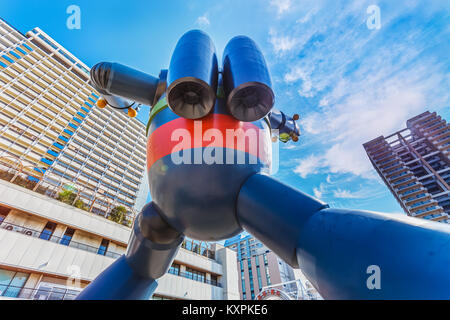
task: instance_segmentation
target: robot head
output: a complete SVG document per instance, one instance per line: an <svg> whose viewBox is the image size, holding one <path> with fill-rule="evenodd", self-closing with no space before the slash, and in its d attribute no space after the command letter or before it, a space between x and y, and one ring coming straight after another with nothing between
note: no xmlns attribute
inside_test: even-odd
<svg viewBox="0 0 450 320"><path fill-rule="evenodd" d="M219 74L217 58L214 44L207 34L198 30L193 30L184 34L178 42L172 56L168 72L166 96L168 104L172 111L183 118L192 119L198 119L206 116L211 112L215 104ZM260 120L268 114L274 105L274 94L271 88L271 82L269 72L263 55L254 41L245 36L237 36L230 40L224 51L223 58L222 78L227 108L230 114L239 121L250 122Z"/></svg>

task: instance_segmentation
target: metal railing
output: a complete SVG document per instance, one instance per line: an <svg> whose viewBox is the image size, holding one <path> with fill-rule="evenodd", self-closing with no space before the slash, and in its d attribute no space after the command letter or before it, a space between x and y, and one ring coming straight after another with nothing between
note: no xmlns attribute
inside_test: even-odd
<svg viewBox="0 0 450 320"><path fill-rule="evenodd" d="M199 276L195 274L183 272L178 271L180 270L169 269L167 273L182 277L196 281L204 283L218 287L222 287L222 286L218 281L212 280L208 280L207 281L206 276Z"/></svg>
<svg viewBox="0 0 450 320"><path fill-rule="evenodd" d="M117 258L121 256L121 254L109 251L105 251L99 248L74 241L68 238L60 237L46 234L41 231L36 230L17 225L4 221L0 221L0 228L7 229L5 230L13 231L29 236L46 240L63 245L94 253L101 255L107 256L113 258Z"/></svg>
<svg viewBox="0 0 450 320"><path fill-rule="evenodd" d="M108 219L112 210L122 204L116 202L112 203L108 197L99 191L92 195L92 190L88 195L85 191L86 187L80 185L76 185L71 181L60 177L55 185L49 181L53 179L44 178L50 173L46 168L42 167L37 164L32 164L24 165L23 160L16 157L7 155L8 156L0 156L0 179L10 182L49 197L98 215ZM127 210L123 218L122 222L113 221L124 226L131 227L137 212L131 207L125 206ZM72 186L74 196L73 201L64 201L58 199L60 192L64 191L66 185ZM95 204L99 205L103 209L95 208ZM107 209L103 210L104 206Z"/></svg>
<svg viewBox="0 0 450 320"><path fill-rule="evenodd" d="M211 249L210 244L206 242L202 241L188 239L184 239L180 247L184 249L210 259L215 260L215 251Z"/></svg>
<svg viewBox="0 0 450 320"><path fill-rule="evenodd" d="M42 287L37 289L29 288L7 285L0 285L0 297L13 298L17 299L40 300L74 300L76 296L80 293L80 291L53 287L54 288Z"/></svg>

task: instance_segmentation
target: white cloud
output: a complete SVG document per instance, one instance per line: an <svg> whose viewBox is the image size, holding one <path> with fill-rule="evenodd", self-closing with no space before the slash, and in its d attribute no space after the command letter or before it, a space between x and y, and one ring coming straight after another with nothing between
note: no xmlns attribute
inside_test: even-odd
<svg viewBox="0 0 450 320"><path fill-rule="evenodd" d="M313 16L318 12L318 8L316 7L307 12L304 16L296 21L297 23L304 24L310 21L312 17Z"/></svg>
<svg viewBox="0 0 450 320"><path fill-rule="evenodd" d="M207 18L207 14L204 15L199 17L198 17L196 21L196 24L203 27L211 25L210 24L210 22L208 16Z"/></svg>
<svg viewBox="0 0 450 320"><path fill-rule="evenodd" d="M310 75L305 72L302 68L298 67L296 67L289 72L284 75L284 81L287 83L298 82L296 81L301 80L301 86L299 90L298 88L298 93L302 96L307 97L311 97L314 95L313 92L313 88L312 83L310 79Z"/></svg>
<svg viewBox="0 0 450 320"><path fill-rule="evenodd" d="M313 188L313 193L315 197L322 200L322 198L325 192L326 192L325 187L323 183L321 183L318 188Z"/></svg>
<svg viewBox="0 0 450 320"><path fill-rule="evenodd" d="M309 174L313 174L318 173L319 169L323 167L322 161L323 163L322 157L318 157L314 155L311 155L306 158L300 160L297 166L295 167L294 172L298 174L303 178L306 178Z"/></svg>
<svg viewBox="0 0 450 320"><path fill-rule="evenodd" d="M360 194L351 192L352 191L339 189L333 192L334 197L337 198L353 199L362 198L362 197Z"/></svg>
<svg viewBox="0 0 450 320"><path fill-rule="evenodd" d="M269 42L271 43L276 54L282 54L287 52L293 49L296 45L298 41L297 39L289 37L290 36L280 36L276 34L272 29L269 34L270 34Z"/></svg>
<svg viewBox="0 0 450 320"><path fill-rule="evenodd" d="M291 0L271 0L270 3L270 5L275 7L277 10L278 15L280 15L284 13L290 9L291 7Z"/></svg>
<svg viewBox="0 0 450 320"><path fill-rule="evenodd" d="M322 191L319 191L321 190L317 188L313 188L313 192L315 197L319 199L321 199L322 195Z"/></svg>

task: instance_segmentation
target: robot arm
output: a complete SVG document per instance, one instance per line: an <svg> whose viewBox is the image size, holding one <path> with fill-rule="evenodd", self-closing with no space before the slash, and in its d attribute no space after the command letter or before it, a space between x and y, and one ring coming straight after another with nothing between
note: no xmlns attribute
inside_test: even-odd
<svg viewBox="0 0 450 320"><path fill-rule="evenodd" d="M147 74L123 65L116 63L103 62L95 65L91 70L91 83L101 95L102 99L97 102L97 106L103 109L107 105L117 109L129 109L133 107L136 103L151 106L153 106L163 94L166 87L166 82L167 70L162 70L158 79ZM130 113L135 116L135 112Z"/></svg>
<svg viewBox="0 0 450 320"><path fill-rule="evenodd" d="M261 174L255 174L248 179L241 188L237 203L237 215L242 226L260 240L294 268L300 267L307 277L324 298L329 299L450 299L450 277L446 269L450 262L450 228L444 224L406 216L363 211L331 209L327 205L268 176Z"/></svg>
<svg viewBox="0 0 450 320"><path fill-rule="evenodd" d="M299 118L299 114L295 114L291 117L282 112L274 108L268 115L268 119L272 130L279 130L277 132L279 140L285 143L292 139L292 141L297 142L300 135L301 134L299 126L296 122Z"/></svg>

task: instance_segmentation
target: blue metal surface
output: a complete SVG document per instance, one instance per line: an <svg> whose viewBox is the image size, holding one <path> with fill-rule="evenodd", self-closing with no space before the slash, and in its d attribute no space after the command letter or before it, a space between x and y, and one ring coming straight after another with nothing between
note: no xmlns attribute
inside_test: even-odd
<svg viewBox="0 0 450 320"><path fill-rule="evenodd" d="M266 170L268 165L253 157L254 161L250 162L250 155L238 150L233 150L232 162L227 164L227 148L223 148L222 163L206 164L203 157L205 153L212 154L214 147L204 147L196 148L192 143L192 149L180 151L180 156L190 153L191 164L174 164L171 153L160 159L153 164L148 172L150 189L152 200L161 208L162 214L171 225L191 238L208 241L213 241L227 238L240 232L241 228L236 219L235 203L241 185L252 174ZM180 119L168 108L158 113L152 121L149 130L149 136L155 133L160 127L169 125L172 121ZM225 99L216 99L216 105L211 114L229 114L224 107ZM264 120L251 123L258 129L268 128ZM171 139L169 135L156 142L162 145L168 144ZM201 155L200 164L194 163L196 157L195 152ZM244 154L245 164L238 164L238 159ZM270 138L267 134L266 144L268 148L271 144ZM239 122L231 117L232 124L240 126ZM188 124L194 120L184 119L183 123ZM149 149L149 152L154 154L153 149Z"/></svg>
<svg viewBox="0 0 450 320"><path fill-rule="evenodd" d="M230 40L224 51L223 58L223 80L225 93L227 97L227 106L231 114L237 119L243 121L255 121L261 119L269 113L274 104L274 94L271 88L271 81L269 71L262 53L254 41L245 36L237 36Z"/></svg>
<svg viewBox="0 0 450 320"><path fill-rule="evenodd" d="M156 280L138 275L128 264L124 256L122 256L106 269L90 284L77 296L77 300L148 300L156 289L157 285Z"/></svg>
<svg viewBox="0 0 450 320"><path fill-rule="evenodd" d="M112 101L108 101L113 98L107 99L107 96L119 96L114 98L117 101L115 107L122 107L123 104L130 104L129 102L121 103L120 96L126 100L130 100L149 106L153 104L159 81L159 79L155 77L118 63L103 62L95 65L91 70L91 81L99 92L104 96L110 104L115 103Z"/></svg>
<svg viewBox="0 0 450 320"><path fill-rule="evenodd" d="M182 117L190 119L197 119L203 117L209 113L214 106L215 102L218 80L218 64L214 44L207 34L199 30L191 30L183 35L179 40L173 53L168 71L167 82L168 87L166 95L169 106L174 112Z"/></svg>
<svg viewBox="0 0 450 320"><path fill-rule="evenodd" d="M184 238L183 234L173 228L162 219L162 213L153 202L145 206L135 221L127 249L126 258L129 266L137 273L142 276L149 278L157 279L165 274L169 268Z"/></svg>
<svg viewBox="0 0 450 320"><path fill-rule="evenodd" d="M401 215L351 210L325 209L314 214L304 225L298 241L297 257L301 268L323 297L329 299L450 299L450 276L446 269L450 262L450 225ZM370 266L376 266L379 270L380 289L369 289L367 282L371 275Z"/></svg>
<svg viewBox="0 0 450 320"><path fill-rule="evenodd" d="M174 229L162 219L160 210L153 202L145 206L135 221L126 254L117 260L97 277L77 298L89 300L94 299L133 299L149 299L156 288L157 284L156 279L164 275L168 270L184 238L183 234Z"/></svg>
<svg viewBox="0 0 450 320"><path fill-rule="evenodd" d="M444 270L450 263L450 225L399 215L363 211L330 209L324 204L265 175L255 174L242 187L237 204L238 217L242 226L259 239L293 267L300 267L304 273L324 298L329 299L450 299L450 275ZM379 288L370 288L372 272L373 267L379 268Z"/></svg>
<svg viewBox="0 0 450 320"><path fill-rule="evenodd" d="M274 108L268 115L269 121L272 129L278 130L278 134L283 142L287 142L282 139L283 134L288 137L293 138L297 140L298 136L300 136L300 129L293 117L288 116L284 113Z"/></svg>
<svg viewBox="0 0 450 320"><path fill-rule="evenodd" d="M264 243L268 247L289 264L294 267L298 267L296 255L297 242L299 238L303 226L308 218L314 213L322 209L327 207L327 205L280 182L264 174L255 174L248 179L242 186L236 203L238 220L242 227Z"/></svg>

